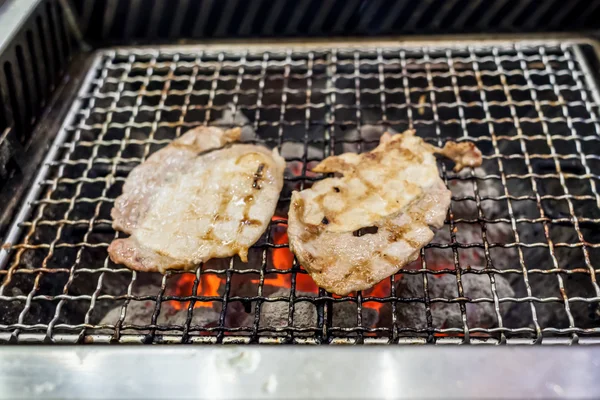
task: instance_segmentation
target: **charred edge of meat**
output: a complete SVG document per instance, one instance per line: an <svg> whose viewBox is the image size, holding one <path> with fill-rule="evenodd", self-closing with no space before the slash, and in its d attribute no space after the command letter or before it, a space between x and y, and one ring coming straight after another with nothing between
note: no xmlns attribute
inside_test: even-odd
<svg viewBox="0 0 600 400"><path fill-rule="evenodd" d="M369 234L377 234L379 229L377 226L369 226L371 227L366 227L353 231L353 236L357 237Z"/></svg>
<svg viewBox="0 0 600 400"><path fill-rule="evenodd" d="M265 163L260 163L253 177L253 183L252 185L253 189L261 190L260 181L262 180L263 176L263 172L265 167Z"/></svg>

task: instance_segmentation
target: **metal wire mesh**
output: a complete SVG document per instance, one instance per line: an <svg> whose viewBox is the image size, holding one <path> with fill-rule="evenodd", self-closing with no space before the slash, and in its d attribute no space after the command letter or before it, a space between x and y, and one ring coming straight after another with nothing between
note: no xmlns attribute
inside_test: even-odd
<svg viewBox="0 0 600 400"><path fill-rule="evenodd" d="M538 45L513 44L502 46L448 48L436 47L251 51L235 52L163 48L100 51L46 166L40 172L38 194L21 216L0 256L6 267L0 271L0 341L189 342L292 342L296 343L433 342L547 343L558 337L570 343L600 336L600 288L597 283L600 212L597 185L600 157L600 125L597 102L576 44ZM273 260L290 257L283 227L291 189L303 189L322 177L309 172L311 163L344 151L366 151L378 142L373 133L389 128L399 132L414 127L422 138L439 145L448 140L473 140L485 155L483 168L455 174L440 162L440 174L454 193L446 224L412 267L406 268L373 290L339 298L315 287L296 261L283 268ZM111 229L110 210L131 168L193 126L223 122L223 114L243 115L243 121L266 146L278 146L289 165L277 215L262 239L253 247L247 266L234 259L211 262L192 272L160 274L134 272L110 261L105 250L112 239L123 235Z"/></svg>

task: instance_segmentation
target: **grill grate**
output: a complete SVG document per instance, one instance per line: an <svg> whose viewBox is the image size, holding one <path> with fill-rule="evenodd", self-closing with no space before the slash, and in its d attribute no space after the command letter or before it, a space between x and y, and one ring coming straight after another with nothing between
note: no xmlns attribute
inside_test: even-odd
<svg viewBox="0 0 600 400"><path fill-rule="evenodd" d="M512 44L503 46L378 48L224 52L183 48L106 50L99 53L65 126L39 175L30 206L22 211L0 256L6 267L0 271L0 341L223 342L293 342L297 343L434 342L548 343L555 340L573 343L600 337L600 289L597 282L600 214L597 181L600 177L600 125L596 92L588 83L585 65L577 44ZM308 172L312 162L345 151L366 151L376 145L378 126L399 131L412 127L429 142L440 145L447 140L473 140L484 153L483 168L455 174L440 162L440 173L454 194L446 225L423 251L417 262L370 291L340 298L311 287L306 274L297 263L283 269L274 265L274 253L287 258L282 231L291 188L304 188L319 177ZM111 229L110 210L130 169L193 126L222 122L226 114L240 115L266 145L279 147L289 166L278 215L251 253L248 266L233 260L210 263L192 273L137 273L110 262L105 250L112 239L121 235ZM217 281L216 293L207 291Z"/></svg>

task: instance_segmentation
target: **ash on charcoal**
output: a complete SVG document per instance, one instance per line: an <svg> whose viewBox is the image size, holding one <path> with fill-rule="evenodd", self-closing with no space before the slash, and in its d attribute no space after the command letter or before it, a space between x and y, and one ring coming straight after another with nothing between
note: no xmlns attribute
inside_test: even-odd
<svg viewBox="0 0 600 400"><path fill-rule="evenodd" d="M358 311L357 304L353 302L333 303L333 309L332 324L337 327L348 328L357 326L357 319ZM379 322L379 314L376 310L363 306L362 309L362 327L373 327Z"/></svg>
<svg viewBox="0 0 600 400"><path fill-rule="evenodd" d="M136 325L141 326L150 325L152 320L152 316L155 310L155 302L151 301L131 301L128 305L126 311L126 315L122 325ZM187 307L181 310L177 310L168 305L163 304L156 323L161 326L181 326L185 325L187 314ZM207 327L218 325L219 313L209 308L199 308L194 310L193 317L190 325L195 325ZM121 315L122 308L119 306L108 312L98 325L104 326L107 325L116 325ZM147 328L142 330L126 330L126 333L141 334L146 334L150 332ZM170 330L168 331L160 331L164 334L178 334L181 330ZM108 333L106 329L102 329L102 333Z"/></svg>
<svg viewBox="0 0 600 400"><path fill-rule="evenodd" d="M475 198L474 183L476 179L479 195L491 198L496 198L502 195L502 186L498 181L467 178L470 171L464 170L459 175L466 179L452 179L448 181L448 187L452 193L453 202L449 211L454 221L471 221L469 222L454 222L453 232L456 242L468 245L483 244L483 232L481 223L479 219L476 201L471 199ZM500 222L485 224L488 243L514 243L514 234L509 223ZM458 252L460 265L464 267L478 265L482 265L485 259L485 254L481 245L468 248L460 248ZM437 265L453 264L452 256L448 249L433 247L426 249L427 262ZM484 218L491 220L504 217L502 208L497 201L481 201L481 207ZM505 257L492 257L493 267L500 269L510 268L518 258L516 249L510 248L505 250ZM449 225L447 225L436 231L432 243L447 244L453 243ZM487 171L483 168L477 168L473 171L476 177L483 177L487 175Z"/></svg>
<svg viewBox="0 0 600 400"><path fill-rule="evenodd" d="M365 152L372 150L378 145L379 140L383 133L388 132L392 134L400 133L392 128L387 128L380 125L375 125L365 124L359 129L351 129L345 132L344 133L344 139L341 149L343 153L349 152L356 153L360 151ZM358 141L359 139L365 142L359 145Z"/></svg>
<svg viewBox="0 0 600 400"><path fill-rule="evenodd" d="M288 326L289 305L289 301L278 301L274 302L263 302L261 308L260 323L260 327L275 327L279 328ZM333 326L345 328L355 327L357 319L357 305L353 302L340 302L333 304L333 309L332 322ZM303 301L295 302L294 311L293 326L299 328L315 328L317 325L317 310L315 305L309 302ZM364 327L373 327L378 321L378 314L375 310L363 307L362 312L362 322ZM281 297L289 299L289 289L281 288L268 297L272 298ZM254 320L254 316L249 316L245 322L245 326L252 326ZM311 293L296 292L296 296L301 297L308 296L315 296Z"/></svg>
<svg viewBox="0 0 600 400"><path fill-rule="evenodd" d="M561 296L589 298L597 295L589 273L582 247L572 245L582 243L574 224L571 210L565 196L565 187L570 194L585 195L593 198L588 200L572 200L575 216L593 220L600 219L600 210L594 198L594 193L588 180L566 179L564 185L556 176L563 174L581 176L587 173L579 159L560 159L560 172L557 168L556 159L536 157L531 160L532 173L545 178L535 179L536 188L541 200L516 201L512 203L514 213L517 218L538 219L542 216L553 221L545 224L539 223L517 224L517 230L521 243L541 245L522 248L524 263L528 270L535 269L544 271L529 274L528 279L532 297L541 298L558 298L560 301L524 303L515 304L508 313L507 320L510 327L533 327L531 304L535 308L538 322L541 328L551 327L560 329L569 327L570 323ZM569 307L576 326L585 329L597 327L600 322L600 303L570 302ZM531 179L511 179L507 185L511 195L531 195L534 190ZM579 222L578 228L587 243L600 243L600 231L598 223ZM510 281L514 288L518 298L529 297L523 274L510 274ZM550 149L546 140L529 140L526 149L532 154L550 155ZM500 148L502 154L517 154L521 152L519 143L511 141L502 141ZM561 274L564 286L564 291L559 290L559 274L546 272L557 268L563 270L581 270L581 273ZM519 169L518 160L504 160L506 169L513 171ZM558 154L568 154L574 150L565 145L556 147ZM569 246L554 247L551 252L548 246L550 241L554 243L565 243ZM520 173L528 173L524 166L520 166ZM513 263L513 268L521 269L520 263ZM595 253L595 248L587 247L589 253ZM589 148L590 155L595 150ZM590 254L593 264L594 256ZM531 114L537 115L534 109ZM590 142L589 146L596 146Z"/></svg>
<svg viewBox="0 0 600 400"><path fill-rule="evenodd" d="M45 324L50 320L55 308L50 302L31 302L31 305L26 315L24 322L34 324ZM18 320L19 316L25 307L25 301L0 301L0 324L9 325L16 323ZM28 295L18 288L25 276L21 275L14 275L11 282L15 287L11 288L3 294L10 296L17 296Z"/></svg>
<svg viewBox="0 0 600 400"><path fill-rule="evenodd" d="M102 249L92 249L86 249L81 253L78 262L76 256L77 252L73 249L57 249L51 259L46 262L49 268L59 267L68 268L77 262L72 281L68 287L67 296L91 296L96 290L100 273L88 272L81 272L79 268L94 269L102 267L105 256ZM41 274L38 280L36 274L15 273L6 284L5 295L12 296L26 296L34 289L34 283L37 278L36 294L51 297L62 295L70 275L66 272L56 272L51 274ZM55 322L59 324L77 325L83 323L90 306L90 301L73 300L67 298L62 301L60 316ZM33 301L24 316L23 323L28 324L47 324L54 319L58 300L53 301ZM116 296L121 295L129 280L129 275L105 273L101 290L103 294ZM7 302L1 301L0 306L0 323L11 325L15 323L24 308L24 302L18 301ZM38 268L42 266L45 253L37 251L25 251L22 256L19 269L29 269ZM95 303L94 314L103 315L114 306L108 302L101 301Z"/></svg>
<svg viewBox="0 0 600 400"><path fill-rule="evenodd" d="M462 327L462 317L458 303L430 302L433 328ZM489 328L497 325L497 319L493 303L483 302L479 303L466 303L467 322L470 328L478 327ZM427 327L425 308L423 303L411 303L398 303L397 310L398 323L401 327L422 328ZM458 297L457 284L455 275L444 274L436 276L429 275L428 280L429 298L452 299ZM462 280L465 296L471 299L484 298L493 298L489 275L467 274L462 274ZM419 275L406 275L397 283L397 294L403 298L423 298L423 278ZM507 280L496 273L495 280L498 297L511 297L515 294ZM500 304L502 315L507 311L508 305Z"/></svg>
<svg viewBox="0 0 600 400"><path fill-rule="evenodd" d="M261 309L260 327L274 327L276 328L288 326L289 303L277 301L278 302L264 302ZM299 302L295 304L293 324L294 327L302 328L315 327L316 323L317 315L315 306L307 302Z"/></svg>
<svg viewBox="0 0 600 400"><path fill-rule="evenodd" d="M246 115L239 110L235 111L234 105L231 103L229 103L230 108L224 110L220 118L214 121L211 125L219 126L224 128L241 127L242 129L240 141L249 141L258 140L257 136L255 132L249 124L250 122Z"/></svg>
<svg viewBox="0 0 600 400"><path fill-rule="evenodd" d="M283 300L272 302L264 302L261 304L259 326L262 327L270 327L279 328L288 326L289 302ZM297 302L294 307L293 324L294 327L303 328L316 327L317 315L315 306L308 302ZM289 299L289 289L281 288L267 297L272 298L281 297ZM246 318L244 326L252 326L254 322L254 315L250 315ZM295 292L297 296L312 296L312 294L299 292Z"/></svg>

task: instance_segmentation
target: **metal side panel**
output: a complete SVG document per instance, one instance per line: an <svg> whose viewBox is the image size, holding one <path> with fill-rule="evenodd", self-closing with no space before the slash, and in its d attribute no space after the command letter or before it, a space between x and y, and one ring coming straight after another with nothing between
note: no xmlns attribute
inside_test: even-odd
<svg viewBox="0 0 600 400"><path fill-rule="evenodd" d="M23 0L19 1L7 1L0 4L1 8L0 9L3 23L0 26L0 53L2 53L7 47L11 41L17 34L24 20L27 19L36 8L42 0Z"/></svg>
<svg viewBox="0 0 600 400"><path fill-rule="evenodd" d="M74 26L69 11L63 8L64 4L61 0L11 0L3 3L0 7L0 233L5 230L14 211L14 205L18 202L27 188L26 183L31 179L29 160L39 159L36 149L42 148L52 137L46 133L36 136L35 129L43 113L48 113L50 100L61 88L59 82L64 76L75 49L71 36Z"/></svg>
<svg viewBox="0 0 600 400"><path fill-rule="evenodd" d="M506 348L480 348L368 347L357 348L243 347L234 346L218 348L198 346L174 347L68 347L57 348L24 348L7 347L0 349L0 399L161 399L165 398L232 399L428 399L433 398L482 399L486 398L533 399L568 398L576 399L597 398L600 391L600 347Z"/></svg>

